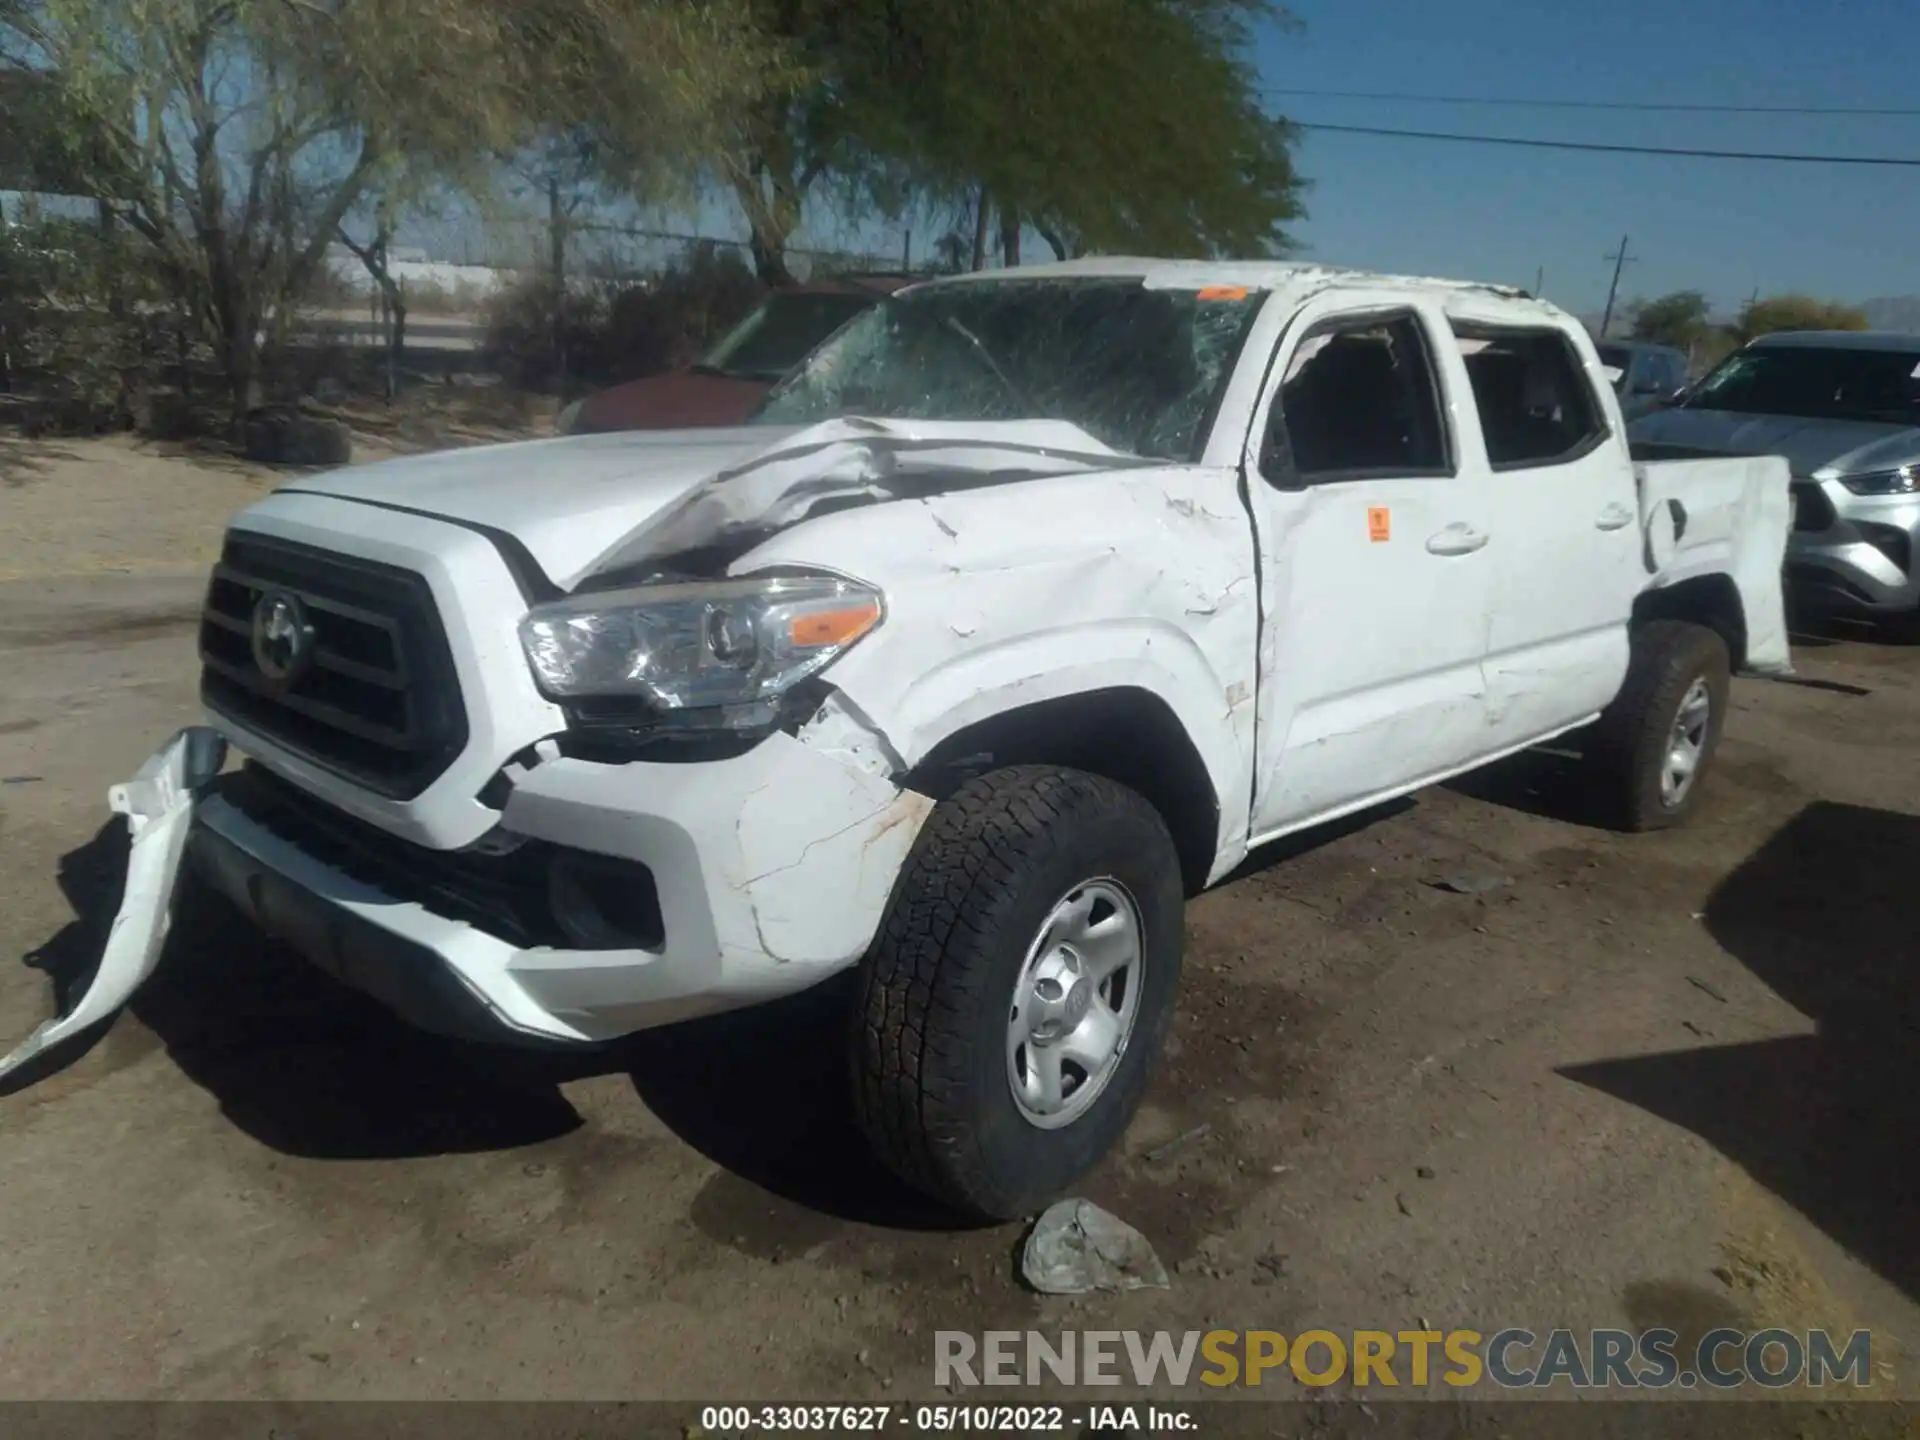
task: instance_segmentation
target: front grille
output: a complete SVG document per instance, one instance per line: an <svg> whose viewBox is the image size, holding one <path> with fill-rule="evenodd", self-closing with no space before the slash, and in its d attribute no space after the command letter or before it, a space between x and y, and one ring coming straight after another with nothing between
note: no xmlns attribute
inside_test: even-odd
<svg viewBox="0 0 1920 1440"><path fill-rule="evenodd" d="M210 581L200 634L203 701L210 709L281 744L316 764L390 798L409 799L423 791L461 751L467 740L466 721L450 650L425 578L397 568L276 540L232 534ZM252 642L255 609L264 596L295 596L312 626L312 660L286 684L276 684L261 671Z"/></svg>
<svg viewBox="0 0 1920 1440"><path fill-rule="evenodd" d="M1798 531L1817 532L1826 530L1835 523L1837 516L1832 504L1820 486L1812 481L1792 481L1790 489L1795 501L1793 528Z"/></svg>
<svg viewBox="0 0 1920 1440"><path fill-rule="evenodd" d="M252 761L221 779L221 797L251 819L318 862L400 900L417 903L438 916L459 920L518 948L542 947L600 949L658 946L663 932L652 872L640 864L587 857L541 841L525 840L505 852L474 849L440 851L413 844L327 805ZM621 893L620 918L628 923L625 932L582 935L576 923L571 935L555 913L552 895L553 866L564 859L578 871L587 861L619 872L611 878Z"/></svg>

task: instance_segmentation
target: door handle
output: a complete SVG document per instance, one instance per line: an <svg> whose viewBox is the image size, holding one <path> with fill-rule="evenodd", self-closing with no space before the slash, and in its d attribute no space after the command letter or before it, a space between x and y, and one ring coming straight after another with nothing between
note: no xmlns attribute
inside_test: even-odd
<svg viewBox="0 0 1920 1440"><path fill-rule="evenodd" d="M1440 556L1459 556L1475 552L1486 545L1489 537L1485 534L1462 522L1454 522L1431 536L1426 543L1427 552Z"/></svg>
<svg viewBox="0 0 1920 1440"><path fill-rule="evenodd" d="M1625 527L1633 522L1634 512L1624 505L1617 502L1610 504L1601 511L1595 522L1598 529L1605 531L1616 531Z"/></svg>

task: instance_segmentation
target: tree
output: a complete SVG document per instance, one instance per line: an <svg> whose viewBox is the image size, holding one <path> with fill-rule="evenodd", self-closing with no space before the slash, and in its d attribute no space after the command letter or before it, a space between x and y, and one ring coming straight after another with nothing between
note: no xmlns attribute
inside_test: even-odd
<svg viewBox="0 0 1920 1440"><path fill-rule="evenodd" d="M218 357L227 380L236 430L254 401L262 353L283 336L294 308L345 222L398 166L427 164L470 180L496 155L519 147L537 123L601 121L623 140L623 171L636 177L659 160L638 137L644 125L709 111L749 70L729 27L739 16L720 0L691 7L668 0L0 0L0 66L50 76L83 192L106 203L154 252L170 290Z"/></svg>
<svg viewBox="0 0 1920 1440"><path fill-rule="evenodd" d="M916 108L912 151L932 181L983 185L999 211L1002 263L1016 263L1020 229L1030 225L1061 259L1091 249L1186 255L1277 253L1290 247L1283 225L1300 216L1303 185L1292 166L1293 127L1266 112L1245 54L1253 25L1288 20L1269 0L1075 0L1053 5L983 0L990 15L977 44L952 49L947 65L914 86L932 96Z"/></svg>
<svg viewBox="0 0 1920 1440"><path fill-rule="evenodd" d="M1084 247L1145 249L1174 254L1272 253L1288 243L1280 227L1302 214L1291 156L1292 128L1262 108L1245 50L1253 25L1285 17L1269 0L955 0L913 5L900 0L754 0L757 21L785 50L791 81L742 113L734 141L720 156L720 172L747 214L755 264L769 284L788 281L785 250L808 205L826 194L895 211L917 202L970 210L981 244L997 232L1002 259L1017 258L1022 230L1032 227L1059 254Z"/></svg>
<svg viewBox="0 0 1920 1440"><path fill-rule="evenodd" d="M356 240L344 221L338 228L339 241L358 259L375 286L379 296L385 357L385 391L388 402L398 399L400 386L399 371L404 356L407 312L405 289L391 269L390 248L397 233L400 209L397 186L380 188L372 208L369 237L363 242Z"/></svg>
<svg viewBox="0 0 1920 1440"><path fill-rule="evenodd" d="M285 325L289 301L305 289L346 213L360 197L378 157L378 144L329 93L344 80L335 57L301 43L314 18L287 5L229 0L12 0L0 17L0 54L16 68L41 68L57 84L66 134L87 143L89 154L74 163L80 188L112 209L154 252L170 291L217 356L229 383L236 430L254 396L261 345Z"/></svg>
<svg viewBox="0 0 1920 1440"><path fill-rule="evenodd" d="M1629 307L1630 337L1638 341L1669 346L1692 354L1708 335L1712 328L1710 304L1704 294L1695 290L1683 290L1670 293L1651 300L1637 300Z"/></svg>
<svg viewBox="0 0 1920 1440"><path fill-rule="evenodd" d="M1788 294L1753 300L1744 306L1732 328L1737 339L1743 344L1761 335L1783 331L1831 330L1862 331L1871 328L1867 316L1858 308L1841 302L1827 301L1803 295Z"/></svg>

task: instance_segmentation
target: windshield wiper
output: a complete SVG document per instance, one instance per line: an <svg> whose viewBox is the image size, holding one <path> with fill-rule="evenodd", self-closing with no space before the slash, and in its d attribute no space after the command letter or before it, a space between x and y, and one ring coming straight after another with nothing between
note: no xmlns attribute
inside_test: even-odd
<svg viewBox="0 0 1920 1440"><path fill-rule="evenodd" d="M1028 398L999 364L983 341L954 315L948 314L942 323L967 342L983 363L1001 383L1023 414L1033 414L1033 408Z"/></svg>

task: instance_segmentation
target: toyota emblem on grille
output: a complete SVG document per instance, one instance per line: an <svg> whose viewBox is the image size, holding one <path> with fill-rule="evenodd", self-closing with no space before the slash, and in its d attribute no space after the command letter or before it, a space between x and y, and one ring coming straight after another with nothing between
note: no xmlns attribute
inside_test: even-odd
<svg viewBox="0 0 1920 1440"><path fill-rule="evenodd" d="M262 677L278 688L291 685L310 663L314 646L314 633L305 608L297 596L287 592L270 591L261 595L253 608L251 630L251 652Z"/></svg>

